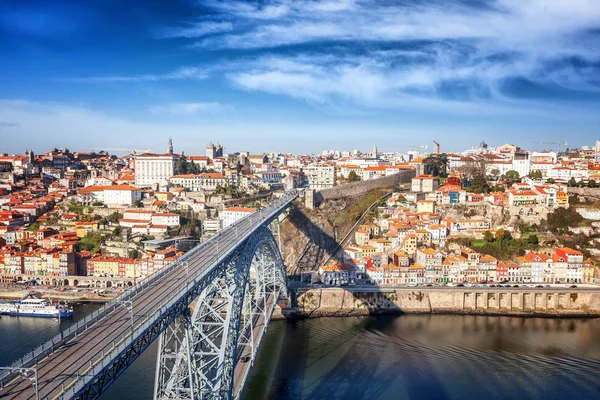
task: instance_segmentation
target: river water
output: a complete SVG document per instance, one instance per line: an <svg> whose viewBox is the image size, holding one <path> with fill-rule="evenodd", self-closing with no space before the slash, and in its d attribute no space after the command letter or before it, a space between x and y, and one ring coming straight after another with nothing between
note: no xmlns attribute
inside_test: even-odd
<svg viewBox="0 0 600 400"><path fill-rule="evenodd" d="M329 318L272 322L261 348L244 395L245 399L444 399L544 399L600 399L600 319L554 319L443 315L405 315L349 318ZM0 322L0 365L4 365L56 334L59 328L57 320L17 317L1 317ZM156 342L107 391L101 399L151 399L153 390L156 349ZM96 306L88 304L76 307L76 319L94 310ZM73 320L62 320L63 329Z"/></svg>

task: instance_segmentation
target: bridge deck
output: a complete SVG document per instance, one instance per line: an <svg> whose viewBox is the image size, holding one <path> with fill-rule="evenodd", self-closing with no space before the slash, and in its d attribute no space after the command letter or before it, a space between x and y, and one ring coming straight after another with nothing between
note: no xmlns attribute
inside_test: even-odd
<svg viewBox="0 0 600 400"><path fill-rule="evenodd" d="M119 345L132 335L131 315L127 307L116 306L103 317L89 326L86 330L74 336L66 337L63 343L28 367L37 368L39 399L57 399L64 396L66 391L84 376L92 371L93 367L115 353ZM215 267L220 260L237 247L241 240L249 235L261 225L280 213L297 196L293 194L290 198L266 208L261 212L256 212L224 230L217 236L204 243L204 247L188 259L188 268L172 268L164 273L160 278L150 282L137 293L128 298L132 302L134 327L139 328L164 305L181 291L190 279L200 276ZM15 374L14 378L4 383L4 388L0 390L0 398L13 399L36 399L35 392L30 381Z"/></svg>
<svg viewBox="0 0 600 400"><path fill-rule="evenodd" d="M251 356L252 349L248 346L244 345L240 345L238 348L236 363L234 370L233 395L234 398L239 398L243 390L246 381L252 367L253 360ZM263 338L268 321L264 314L260 313L253 316L252 326L253 330L253 347L258 348ZM265 310L267 310L267 318L270 318L275 305L276 297L272 294L268 294L266 301ZM250 356L251 361L245 362L240 361L246 356Z"/></svg>

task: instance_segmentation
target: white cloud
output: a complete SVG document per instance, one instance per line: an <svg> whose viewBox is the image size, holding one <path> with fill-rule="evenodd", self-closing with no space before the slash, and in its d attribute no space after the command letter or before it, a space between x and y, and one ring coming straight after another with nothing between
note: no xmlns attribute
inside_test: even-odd
<svg viewBox="0 0 600 400"><path fill-rule="evenodd" d="M197 38L212 34L227 32L233 30L233 24L228 21L201 21L199 22L189 23L181 27L177 27L165 28L160 31L157 36L164 39L169 38L176 38L180 37L187 38Z"/></svg>
<svg viewBox="0 0 600 400"><path fill-rule="evenodd" d="M190 67L182 67L170 72L163 74L146 74L126 76L103 76L63 79L60 81L83 83L117 83L140 82L148 82L167 81L191 79L196 80L206 79L208 76L207 70L202 68Z"/></svg>
<svg viewBox="0 0 600 400"><path fill-rule="evenodd" d="M541 86L558 86L568 90L597 92L600 88L598 67L576 66L569 61L574 58L589 63L600 63L600 44L598 30L600 26L600 8L595 0L574 0L569 2L537 0L498 0L485 3L436 0L424 2L392 2L372 0L354 1L282 0L254 3L225 0L210 0L202 3L218 11L217 17L234 21L232 31L198 40L193 46L205 49L255 49L259 56L230 64L226 69L227 75L237 86L249 90L281 94L319 104L343 100L374 107L393 105L403 107L407 100L445 100L457 94L449 93L448 86L462 87L462 101L492 100L507 102L515 101L503 88L503 82L515 78L523 78ZM289 47L273 56L264 56L265 50L281 46Z"/></svg>
<svg viewBox="0 0 600 400"><path fill-rule="evenodd" d="M152 114L165 115L186 116L202 114L208 114L212 115L227 112L232 110L231 106L215 102L197 102L193 103L175 103L164 105L151 106L149 110Z"/></svg>
<svg viewBox="0 0 600 400"><path fill-rule="evenodd" d="M505 49L536 51L537 46L541 52L551 49L567 51L574 45L571 35L589 29L596 29L600 23L600 8L595 0L577 0L568 2L536 0L499 0L487 3L459 3L440 0L436 1L399 3L378 1L334 1L324 2L309 0L291 2L286 0L252 4L227 0L204 2L222 13L223 18L236 18L246 23L240 25L239 30L223 36L200 42L199 45L210 47L260 48L307 42L348 40L363 41L395 41L418 40L465 39L482 41L481 45Z"/></svg>

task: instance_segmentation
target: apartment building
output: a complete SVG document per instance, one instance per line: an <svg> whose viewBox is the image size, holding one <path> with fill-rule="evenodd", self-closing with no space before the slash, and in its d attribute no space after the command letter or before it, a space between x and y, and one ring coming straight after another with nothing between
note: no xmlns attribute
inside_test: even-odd
<svg viewBox="0 0 600 400"><path fill-rule="evenodd" d="M166 184L169 178L174 175L175 166L178 156L175 154L151 154L140 154L135 157L135 181L136 185L147 186L151 186L157 184Z"/></svg>
<svg viewBox="0 0 600 400"><path fill-rule="evenodd" d="M336 167L331 165L323 164L313 164L306 167L305 174L308 180L310 190L311 189L323 189L330 188L334 186L336 182Z"/></svg>

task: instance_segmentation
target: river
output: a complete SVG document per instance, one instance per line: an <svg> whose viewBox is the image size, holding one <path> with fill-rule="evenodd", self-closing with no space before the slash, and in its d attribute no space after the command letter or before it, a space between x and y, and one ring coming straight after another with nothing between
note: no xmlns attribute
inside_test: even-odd
<svg viewBox="0 0 600 400"><path fill-rule="evenodd" d="M571 398L584 399L600 399L600 319L554 319L445 315L404 315L348 318L328 318L272 322L261 348L244 395L244 399L449 399L534 399L547 400ZM0 322L0 365L4 365L56 334L59 328L57 320L17 317L1 317ZM103 395L101 399L151 399L153 390L156 349L155 342ZM93 304L76 306L76 320L97 307ZM63 329L73 320L62 320Z"/></svg>

